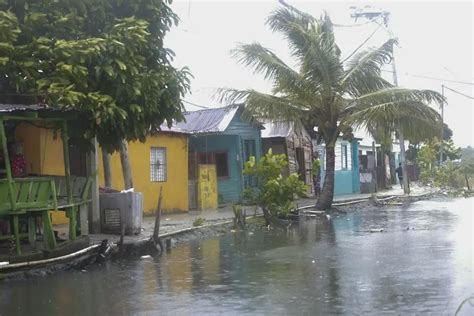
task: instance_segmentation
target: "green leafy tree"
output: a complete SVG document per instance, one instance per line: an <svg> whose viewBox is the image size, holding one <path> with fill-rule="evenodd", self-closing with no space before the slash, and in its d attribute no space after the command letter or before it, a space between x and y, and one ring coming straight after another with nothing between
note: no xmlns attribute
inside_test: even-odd
<svg viewBox="0 0 474 316"><path fill-rule="evenodd" d="M75 141L88 140L97 135L99 143L110 151L120 148L122 140L143 140L151 130L157 130L162 123L182 119L182 97L189 87L189 72L185 69L177 70L170 64L174 53L163 45L164 36L171 27L178 22L178 18L169 7L170 0L4 0L0 0L0 88L2 94L41 95L51 107L79 110L77 123L71 128Z"/></svg>
<svg viewBox="0 0 474 316"><path fill-rule="evenodd" d="M293 173L286 177L282 177L282 170L288 163L286 155L273 155L271 149L257 162L254 156L250 157L249 161L245 162L243 174L252 177L256 180L257 186L246 189L243 194L245 199L252 203L254 203L262 208L267 225L269 225L274 218L287 216L290 211L294 209L293 202L296 197L306 196L307 188L303 181L300 181L297 174Z"/></svg>
<svg viewBox="0 0 474 316"><path fill-rule="evenodd" d="M441 103L443 98L439 93L428 90L416 90L394 87L381 77L381 67L391 59L393 47L396 40L391 39L379 47L358 52L344 59L336 42L332 22L326 14L316 18L287 5L273 12L266 21L272 31L282 33L288 44L297 69L292 68L273 52L257 43L239 45L232 53L240 63L253 69L272 83L273 89L271 93L264 93L251 89L245 90L225 89L221 90L221 99L230 102L245 101L247 113L259 118L291 121L304 126L318 126L318 130L325 144L326 156L326 171L322 193L315 206L320 209L328 209L332 205L334 190L335 146L337 138L341 135L349 139L353 136L351 126L361 126L371 130L378 130L384 127L390 133L401 128L408 139L431 135L438 135L440 120L439 114L427 104L433 101Z"/></svg>

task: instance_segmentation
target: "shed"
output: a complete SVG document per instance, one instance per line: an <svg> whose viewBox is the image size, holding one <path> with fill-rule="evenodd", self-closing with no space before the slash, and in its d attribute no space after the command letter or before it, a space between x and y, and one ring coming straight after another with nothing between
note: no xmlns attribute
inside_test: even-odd
<svg viewBox="0 0 474 316"><path fill-rule="evenodd" d="M262 140L263 152L267 152L270 148L274 154L284 154L287 156L289 164L283 171L283 175L286 176L292 173L297 173L301 181L310 186L310 190L313 191L313 185L311 173L312 163L312 144L311 137L307 131L302 127L298 128L291 122L265 122L263 125L265 130L262 130Z"/></svg>

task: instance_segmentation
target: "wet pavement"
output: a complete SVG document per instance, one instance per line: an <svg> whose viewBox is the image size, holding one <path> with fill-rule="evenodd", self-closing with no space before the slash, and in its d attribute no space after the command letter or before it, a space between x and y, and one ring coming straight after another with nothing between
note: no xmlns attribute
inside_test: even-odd
<svg viewBox="0 0 474 316"><path fill-rule="evenodd" d="M48 277L4 282L0 286L0 315L128 315L132 314L169 315L239 314L258 315L373 314L420 314L453 315L462 300L474 295L474 197L414 202L401 207L365 208L356 205L346 214L334 215L330 218L303 219L287 231L278 229L267 231L256 229L243 233L229 232L217 237L183 243L161 257L110 262L80 271L62 272ZM459 315L473 315L474 308L467 303Z"/></svg>

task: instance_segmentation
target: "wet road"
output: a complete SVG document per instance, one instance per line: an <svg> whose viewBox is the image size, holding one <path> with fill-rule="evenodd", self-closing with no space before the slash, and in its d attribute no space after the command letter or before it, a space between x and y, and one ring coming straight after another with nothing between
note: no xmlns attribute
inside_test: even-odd
<svg viewBox="0 0 474 316"><path fill-rule="evenodd" d="M298 315L333 314L419 314L423 313L452 315L463 299L474 295L474 198L415 202L407 207L397 207L374 210L355 209L345 215L334 216L329 220L303 220L288 232L273 230L269 232L255 231L240 234L234 233L180 245L170 253L155 259L121 261L93 267L86 272L66 272L44 278L0 283L0 315L123 315L136 314L167 315L206 314ZM460 315L474 315L474 307L466 305Z"/></svg>

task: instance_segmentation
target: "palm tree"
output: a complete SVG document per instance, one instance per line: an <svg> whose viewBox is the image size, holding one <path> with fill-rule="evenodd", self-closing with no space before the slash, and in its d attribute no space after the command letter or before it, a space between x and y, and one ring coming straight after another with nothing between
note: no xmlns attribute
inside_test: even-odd
<svg viewBox="0 0 474 316"><path fill-rule="evenodd" d="M329 209L332 204L334 192L335 146L337 138L342 134L351 134L351 126L361 126L369 130L376 130L383 127L393 131L402 128L407 135L416 135L422 132L436 134L440 120L439 114L426 104L434 101L440 103L444 99L439 93L428 90L415 90L395 87L381 77L381 67L391 59L396 39L391 39L378 48L370 49L356 53L347 61L341 57L341 51L335 41L332 22L326 13L319 18L315 18L292 7L288 6L276 10L267 19L267 24L273 32L280 32L288 42L291 56L296 60L297 70L291 67L270 50L257 43L239 45L233 52L233 56L242 64L253 69L255 73L263 74L264 78L271 81L273 87L271 93L264 93L252 90L221 89L221 100L229 102L245 101L246 113L256 117L275 120L284 120L308 126L316 126L325 144L326 158L326 172L322 192L316 204L317 209Z"/></svg>

